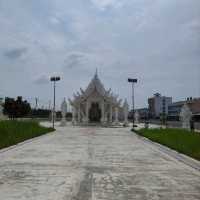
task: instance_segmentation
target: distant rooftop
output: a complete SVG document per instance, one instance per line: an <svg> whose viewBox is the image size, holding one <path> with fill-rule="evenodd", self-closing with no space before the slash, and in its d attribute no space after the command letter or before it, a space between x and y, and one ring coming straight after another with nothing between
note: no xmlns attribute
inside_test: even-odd
<svg viewBox="0 0 200 200"><path fill-rule="evenodd" d="M155 93L154 96L159 97L162 95L159 93Z"/></svg>
<svg viewBox="0 0 200 200"><path fill-rule="evenodd" d="M181 106L187 101L177 101L179 102L174 102L168 106Z"/></svg>

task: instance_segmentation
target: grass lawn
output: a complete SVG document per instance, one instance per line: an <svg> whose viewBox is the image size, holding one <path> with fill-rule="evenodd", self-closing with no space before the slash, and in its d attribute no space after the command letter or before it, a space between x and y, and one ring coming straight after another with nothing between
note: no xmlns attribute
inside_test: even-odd
<svg viewBox="0 0 200 200"><path fill-rule="evenodd" d="M38 122L34 121L15 121L9 120L11 121L0 121L0 149L11 146L26 140L29 139L39 136L40 136L46 133L53 131L53 129L40 126Z"/></svg>
<svg viewBox="0 0 200 200"><path fill-rule="evenodd" d="M200 160L200 134L198 133L193 133L186 130L178 129L142 129L138 131L136 131L138 134L148 138L149 139L156 142L164 145L181 153L185 154L198 160Z"/></svg>

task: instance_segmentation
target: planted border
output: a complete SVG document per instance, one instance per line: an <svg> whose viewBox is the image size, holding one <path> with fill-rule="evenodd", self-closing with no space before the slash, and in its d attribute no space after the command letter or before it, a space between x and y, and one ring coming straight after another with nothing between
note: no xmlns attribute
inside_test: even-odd
<svg viewBox="0 0 200 200"><path fill-rule="evenodd" d="M0 149L14 145L29 139L43 135L50 132L54 131L54 129L52 128L48 128L41 126L38 122L34 121L22 121L8 120L6 121L0 121Z"/></svg>
<svg viewBox="0 0 200 200"><path fill-rule="evenodd" d="M141 130L133 131L140 135L145 137L155 142L159 143L177 151L184 154L189 156L198 160L200 160L200 134L198 133L192 132L182 129L139 129Z"/></svg>

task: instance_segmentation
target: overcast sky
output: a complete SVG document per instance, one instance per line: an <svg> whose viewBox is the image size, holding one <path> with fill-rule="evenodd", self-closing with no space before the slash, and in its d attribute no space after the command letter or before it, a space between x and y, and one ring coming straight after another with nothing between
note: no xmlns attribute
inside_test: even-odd
<svg viewBox="0 0 200 200"><path fill-rule="evenodd" d="M136 87L136 107L143 107L147 105L147 98L158 91L167 96L172 96L174 101L183 99L188 96L200 97L200 0L194 0L0 0L0 95L14 97L20 94L32 101L34 97L39 97L40 103L45 105L52 97L52 87L48 77L53 74L61 75L62 79L58 84L57 93L59 103L64 97L68 98L81 87L84 89L94 75L96 67L98 68L99 76L107 89L112 88L122 99L127 98L131 103L131 88L127 81L128 76L140 79Z"/></svg>

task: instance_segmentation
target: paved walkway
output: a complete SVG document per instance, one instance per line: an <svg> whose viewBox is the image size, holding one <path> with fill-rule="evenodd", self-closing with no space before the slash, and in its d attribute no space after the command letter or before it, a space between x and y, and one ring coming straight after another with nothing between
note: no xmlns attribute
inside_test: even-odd
<svg viewBox="0 0 200 200"><path fill-rule="evenodd" d="M69 128L60 128L53 134L46 135L7 151L0 153L0 199L5 200L132 200L136 199L145 200L157 199L168 200L181 200L185 199L190 200L200 200L200 172L184 164L162 152L157 147L142 140L128 130L121 128L117 129L89 128L67 127Z"/></svg>

